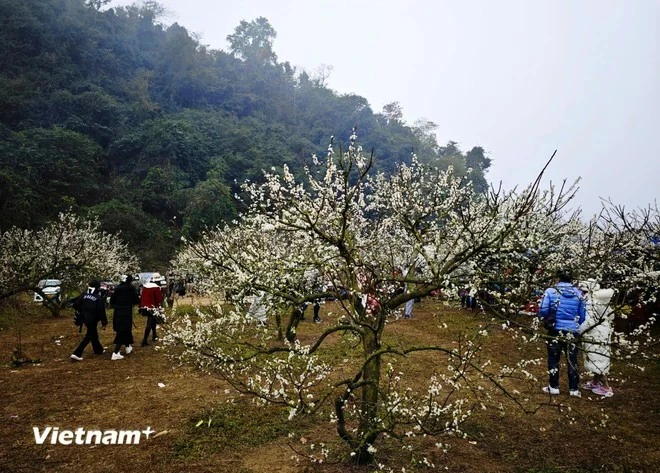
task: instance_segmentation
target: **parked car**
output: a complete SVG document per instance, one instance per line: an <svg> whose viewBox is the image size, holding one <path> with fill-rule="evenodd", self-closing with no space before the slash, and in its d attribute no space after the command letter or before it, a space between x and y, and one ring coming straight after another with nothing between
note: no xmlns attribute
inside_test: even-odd
<svg viewBox="0 0 660 473"><path fill-rule="evenodd" d="M44 296L50 300L52 299L58 302L61 300L61 280L53 279L40 280L37 286L43 292ZM34 302L40 303L44 302L44 299L40 293L34 292Z"/></svg>
<svg viewBox="0 0 660 473"><path fill-rule="evenodd" d="M156 272L152 274L152 278L154 283L159 285L163 291L165 291L167 287L167 282L166 277L157 272Z"/></svg>
<svg viewBox="0 0 660 473"><path fill-rule="evenodd" d="M154 273L150 272L141 272L136 274L135 278L139 283L139 285L143 285L147 283L151 278Z"/></svg>
<svg viewBox="0 0 660 473"><path fill-rule="evenodd" d="M163 291L167 291L167 282L166 277L157 272L141 272L136 275L136 277L139 281L140 286L144 285L152 279L154 283L159 285Z"/></svg>

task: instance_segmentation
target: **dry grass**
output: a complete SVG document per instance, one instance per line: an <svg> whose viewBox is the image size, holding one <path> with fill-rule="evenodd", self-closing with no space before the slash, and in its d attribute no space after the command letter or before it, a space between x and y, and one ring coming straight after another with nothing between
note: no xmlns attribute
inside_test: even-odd
<svg viewBox="0 0 660 473"><path fill-rule="evenodd" d="M68 357L80 338L68 314L54 320L38 307L27 305L0 331L0 472L63 471L110 472L148 470L163 472L236 472L369 471L373 469L347 466L339 455L333 458L335 464L313 465L304 460L298 463L291 459L294 450L309 452L310 443L334 445L339 452L343 450L330 423L318 418L287 422L285 413L275 408L255 408L248 399L226 394L227 383L190 368L172 365L161 350L137 347L132 355L121 361L110 362L110 353L94 357L89 346L83 363L72 363ZM420 440L412 451L403 453L398 442L386 439L379 443L379 458L401 471L426 471L416 462L426 456L439 468L454 471L572 472L589 471L659 471L660 413L658 366L653 366L644 373L636 374L625 384L614 382L615 396L604 401L596 398L570 399L562 396L529 415L508 404L506 417L493 410L479 411L465 424L469 439L440 439L452 445L445 455L434 446L436 439ZM415 306L415 319L392 322L386 342L390 344L452 343L459 331L465 331L485 322L478 315L441 307L431 302ZM167 433L138 445L112 446L35 445L32 427L58 426L62 429L89 428L106 429L142 429L148 426ZM412 356L398 362L414 385L427 379L441 361L436 354ZM496 331L488 341L488 356L502 361L522 356L509 340ZM310 309L302 331L305 339L313 339L334 317L327 313L332 303L322 307L323 324L312 325ZM9 365L20 325L24 355L42 362L15 367ZM342 363L350 344L335 337L336 350L327 355ZM527 394L531 406L548 402L538 390L539 386L530 386ZM108 348L114 334L109 329L101 334L101 340ZM142 335L144 320L137 316L136 340ZM604 413L609 419L607 428L596 428ZM543 379L542 366L536 372ZM523 348L533 353L536 347ZM444 322L449 329L438 328Z"/></svg>

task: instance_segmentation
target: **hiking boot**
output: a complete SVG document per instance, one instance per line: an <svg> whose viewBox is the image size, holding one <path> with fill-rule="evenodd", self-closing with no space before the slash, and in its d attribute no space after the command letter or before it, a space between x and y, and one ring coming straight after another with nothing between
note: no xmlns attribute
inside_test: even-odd
<svg viewBox="0 0 660 473"><path fill-rule="evenodd" d="M143 341L141 344L141 347L145 347L150 345L149 344L147 341Z"/></svg>
<svg viewBox="0 0 660 473"><path fill-rule="evenodd" d="M83 361L83 357L75 355L76 354L71 354L70 358L74 361L79 361L79 362Z"/></svg>
<svg viewBox="0 0 660 473"><path fill-rule="evenodd" d="M582 385L582 389L588 390L591 391L599 385L598 383L595 383L591 380L586 383Z"/></svg>
<svg viewBox="0 0 660 473"><path fill-rule="evenodd" d="M314 323L320 323L323 321L319 318L315 318L317 319L314 319Z"/></svg>
<svg viewBox="0 0 660 473"><path fill-rule="evenodd" d="M581 398L581 390L580 392L577 388L576 390L570 390L569 393L570 396L575 397Z"/></svg>
<svg viewBox="0 0 660 473"><path fill-rule="evenodd" d="M613 391L611 387L607 387L600 384L593 388L592 391L593 393L599 396L606 397L612 397L613 395Z"/></svg>
<svg viewBox="0 0 660 473"><path fill-rule="evenodd" d="M133 351L133 347L131 345L127 345L129 346L126 346L125 352L127 355L131 353Z"/></svg>
<svg viewBox="0 0 660 473"><path fill-rule="evenodd" d="M560 392L559 388L553 388L549 386L546 386L542 388L542 391L547 394L554 395L558 395L561 393Z"/></svg>
<svg viewBox="0 0 660 473"><path fill-rule="evenodd" d="M118 352L117 353L113 353L111 359L113 361L124 359L124 358L125 357Z"/></svg>

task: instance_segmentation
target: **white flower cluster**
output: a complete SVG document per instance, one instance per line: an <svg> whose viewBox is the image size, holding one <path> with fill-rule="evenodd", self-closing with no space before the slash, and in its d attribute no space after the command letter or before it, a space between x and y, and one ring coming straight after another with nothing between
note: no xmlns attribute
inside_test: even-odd
<svg viewBox="0 0 660 473"><path fill-rule="evenodd" d="M13 228L0 234L0 298L35 288L40 279L52 278L61 280L64 288L73 289L83 289L92 277L116 277L137 266L135 256L128 251L126 244L121 241L118 235L112 235L101 231L99 223L94 220L85 220L71 213L60 213L57 219L38 231Z"/></svg>
<svg viewBox="0 0 660 473"><path fill-rule="evenodd" d="M354 129L347 152L335 154L331 145L324 161L315 156L301 178L285 167L281 174L266 171L262 182L244 184L246 210L236 222L208 231L198 242L187 241L175 262L177 270L196 274L203 290L222 293L230 308L203 311L178 321L171 336L185 348L183 358L221 375L240 391L252 394L260 401L285 405L291 417L328 406L330 419L358 462L371 461L375 453L374 443L380 435L414 436L447 433L460 434L460 426L476 406L483 408L496 403L492 391L504 392L517 403L519 394L508 381L536 382L535 369L542 362L536 351L511 366L499 366L480 357L481 349L496 330L526 345L540 341L535 327L523 326L513 317L568 259L587 276L627 282L638 288L658 269L658 245L649 238L658 233L657 211L639 216L613 213L587 224L564 210L576 190L575 186L540 189L541 176L525 189L506 192L498 188L476 195L468 179L421 164L415 157L391 176L372 173L373 157L365 157ZM383 335L406 301L441 291L450 298L467 289L477 295L497 317L471 338L459 340L452 347L431 346L383 347ZM418 393L400 384L402 376L382 372L386 360L419 352L430 352L446 358L446 368L435 373L426 392ZM325 321L319 334L301 336L301 306L329 296L337 300L342 312ZM331 363L337 334L359 348L359 363ZM348 365L356 371L347 377Z"/></svg>

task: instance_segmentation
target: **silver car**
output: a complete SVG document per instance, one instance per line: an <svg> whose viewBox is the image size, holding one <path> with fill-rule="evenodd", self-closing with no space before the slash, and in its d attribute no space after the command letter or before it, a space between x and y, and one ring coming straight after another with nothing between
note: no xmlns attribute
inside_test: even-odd
<svg viewBox="0 0 660 473"><path fill-rule="evenodd" d="M37 286L43 293L46 298L50 300L54 299L57 303L61 298L61 280L53 279L46 279L44 280L40 280ZM35 292L33 301L39 303L44 302L44 299L41 294Z"/></svg>

